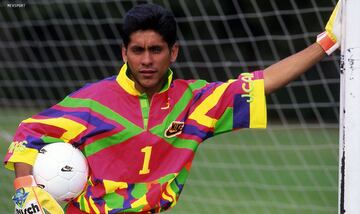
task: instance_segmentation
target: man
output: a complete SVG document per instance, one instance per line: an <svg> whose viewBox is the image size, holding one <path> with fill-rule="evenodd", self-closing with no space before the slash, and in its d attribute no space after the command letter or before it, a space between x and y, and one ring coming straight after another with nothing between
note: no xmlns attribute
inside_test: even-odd
<svg viewBox="0 0 360 214"><path fill-rule="evenodd" d="M159 6L151 4L144 4L135 7L128 12L124 20L122 56L125 63L122 67L117 77L112 77L89 85L71 94L58 104L22 122L17 131L5 159L6 168L15 169L16 178L13 184L16 190L16 202L26 194L33 196L36 205L52 213L62 213L61 207L43 190L37 187L31 172L38 151L48 143L56 141L70 143L80 149L87 158L90 169L89 180L84 192L70 202L66 208L66 213L156 213L172 208L177 202L188 175L195 152L200 144L206 139L218 134L242 128L266 128L266 111L265 96L295 79L318 61L338 47L339 36L338 21L339 13L335 9L324 33L319 36L316 42L302 51L283 60L261 71L241 74L237 79L222 83L218 82L208 83L202 80L172 80L172 72L169 67L177 58L179 47L176 41L176 22L172 13Z"/></svg>

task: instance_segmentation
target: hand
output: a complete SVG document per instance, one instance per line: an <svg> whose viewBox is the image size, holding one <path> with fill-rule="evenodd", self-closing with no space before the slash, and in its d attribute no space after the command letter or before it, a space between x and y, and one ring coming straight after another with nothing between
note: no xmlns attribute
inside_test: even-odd
<svg viewBox="0 0 360 214"><path fill-rule="evenodd" d="M341 37L341 23L342 9L342 5L341 0L339 0L328 21L325 28L325 31L317 36L317 43L323 48L325 52L329 55L333 52L340 47Z"/></svg>
<svg viewBox="0 0 360 214"><path fill-rule="evenodd" d="M33 176L29 175L28 176L20 177L16 178L14 182L14 186L16 190L15 194L12 198L15 205L15 213L31 213L35 214L38 213L65 214L62 208L51 195L44 190L37 186Z"/></svg>

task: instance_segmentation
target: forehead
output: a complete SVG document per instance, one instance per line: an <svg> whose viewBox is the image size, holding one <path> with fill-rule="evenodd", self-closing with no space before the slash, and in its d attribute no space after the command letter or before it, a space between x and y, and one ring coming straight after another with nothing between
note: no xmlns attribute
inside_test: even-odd
<svg viewBox="0 0 360 214"><path fill-rule="evenodd" d="M166 45L166 43L162 36L157 32L152 30L140 30L136 31L130 35L130 39L129 46L147 46L162 45Z"/></svg>

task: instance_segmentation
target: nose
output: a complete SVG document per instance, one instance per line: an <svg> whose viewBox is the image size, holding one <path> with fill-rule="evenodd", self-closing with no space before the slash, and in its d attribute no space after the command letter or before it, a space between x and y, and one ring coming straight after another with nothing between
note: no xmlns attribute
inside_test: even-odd
<svg viewBox="0 0 360 214"><path fill-rule="evenodd" d="M145 51L142 58L142 64L146 66L147 66L151 65L153 61L151 53L149 51Z"/></svg>

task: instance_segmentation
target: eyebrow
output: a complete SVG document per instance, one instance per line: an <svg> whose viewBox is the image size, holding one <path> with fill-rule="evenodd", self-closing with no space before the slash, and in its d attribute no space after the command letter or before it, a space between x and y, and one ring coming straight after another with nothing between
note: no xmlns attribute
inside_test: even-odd
<svg viewBox="0 0 360 214"><path fill-rule="evenodd" d="M128 48L132 50L130 51L139 52L143 52L147 50L151 52L158 51L159 51L159 52L164 50L164 47L161 45L154 45L146 47L140 46L142 45L136 45L136 44Z"/></svg>
<svg viewBox="0 0 360 214"><path fill-rule="evenodd" d="M151 45L153 46L148 46L147 50L148 49L159 48L163 48L163 45ZM128 47L131 48L136 48L147 49L141 45L136 45L135 43L135 45Z"/></svg>

